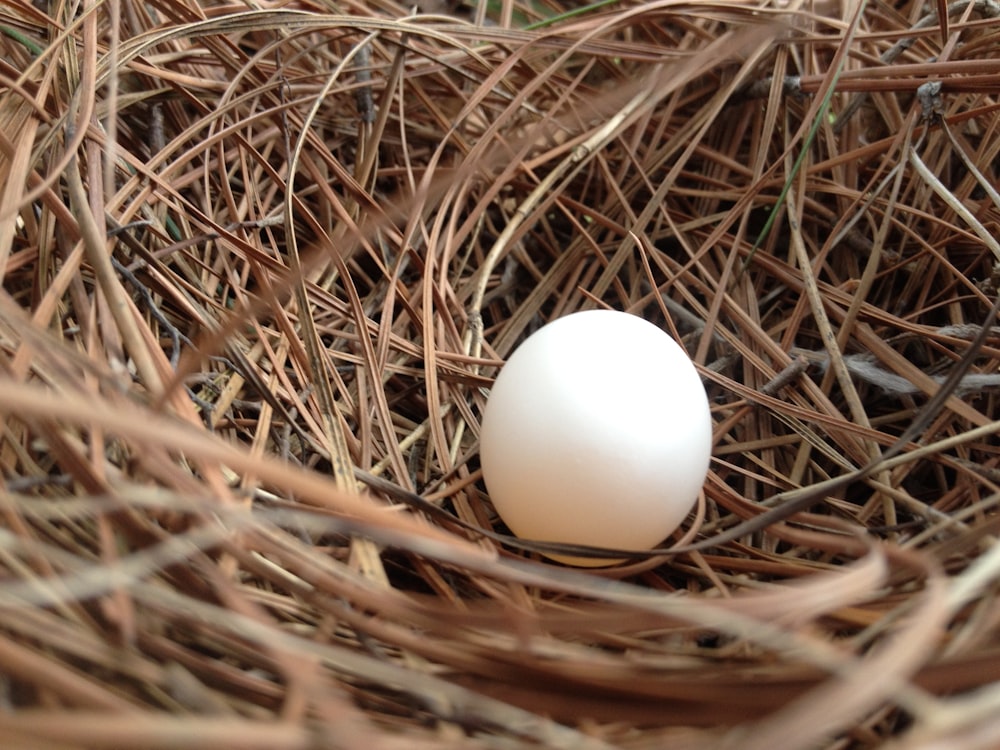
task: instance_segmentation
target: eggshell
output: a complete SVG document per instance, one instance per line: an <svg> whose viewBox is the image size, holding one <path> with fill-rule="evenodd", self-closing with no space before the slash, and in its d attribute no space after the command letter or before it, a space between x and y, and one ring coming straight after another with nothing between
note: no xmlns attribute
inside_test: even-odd
<svg viewBox="0 0 1000 750"><path fill-rule="evenodd" d="M480 433L480 458L488 494L500 517L517 536L527 539L642 551L654 547L672 533L690 512L707 474L712 445L712 424L708 401L699 375L684 350L664 331L637 316L616 311L594 310L570 314L540 328L516 349L498 375L487 402ZM615 560L549 555L555 559L578 565L609 565Z"/></svg>

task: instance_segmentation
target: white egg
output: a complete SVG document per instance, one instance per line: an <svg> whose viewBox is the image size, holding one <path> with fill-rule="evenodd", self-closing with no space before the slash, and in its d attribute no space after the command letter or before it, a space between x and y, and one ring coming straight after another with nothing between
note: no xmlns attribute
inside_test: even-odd
<svg viewBox="0 0 1000 750"><path fill-rule="evenodd" d="M539 329L515 350L499 374L488 399L480 432L480 454L485 483L495 509L514 534L525 539L641 551L653 548L673 532L688 515L706 478L712 446L712 424L707 396L697 371L683 349L665 331L634 315L605 309L570 314ZM577 565L609 565L615 560L548 555L555 559Z"/></svg>

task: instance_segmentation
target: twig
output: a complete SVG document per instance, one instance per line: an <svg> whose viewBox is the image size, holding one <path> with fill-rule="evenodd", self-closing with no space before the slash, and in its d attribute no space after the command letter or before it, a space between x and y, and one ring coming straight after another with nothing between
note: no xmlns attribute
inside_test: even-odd
<svg viewBox="0 0 1000 750"><path fill-rule="evenodd" d="M947 16L951 17L967 10L971 4L974 11L978 13L985 18L995 18L1000 16L1000 4L994 0L958 0L947 6ZM834 134L839 134L853 116L868 99L870 95L866 92L855 95L840 113L833 125ZM901 39L880 56L880 61L887 64L892 62L915 43L917 36L908 36ZM910 28L915 31L932 26L939 19L936 11L925 15Z"/></svg>

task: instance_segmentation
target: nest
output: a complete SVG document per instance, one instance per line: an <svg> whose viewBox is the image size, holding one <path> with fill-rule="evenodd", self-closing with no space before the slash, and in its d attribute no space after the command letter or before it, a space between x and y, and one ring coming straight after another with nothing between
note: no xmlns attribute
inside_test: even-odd
<svg viewBox="0 0 1000 750"><path fill-rule="evenodd" d="M881 4L498 3L406 9L387 2L13 2L0 3L0 471L0 745L11 748L708 748L986 748L1000 745L1000 641L997 442L1000 117L1000 7L993 1ZM492 508L478 465L478 424L497 368L528 333L557 316L596 306L631 311L670 331L696 361L712 403L715 451L698 512L657 551L605 569L564 568L508 534Z"/></svg>

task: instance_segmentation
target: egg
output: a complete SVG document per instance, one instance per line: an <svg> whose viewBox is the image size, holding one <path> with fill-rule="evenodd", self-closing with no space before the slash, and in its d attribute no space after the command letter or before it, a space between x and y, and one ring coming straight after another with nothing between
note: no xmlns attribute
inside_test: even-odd
<svg viewBox="0 0 1000 750"><path fill-rule="evenodd" d="M516 536L525 539L641 551L651 549L671 534L689 514L705 481L712 449L712 423L707 396L697 370L681 346L657 326L635 315L609 310L593 310L568 314L538 329L514 351L498 375L487 400L480 431L480 460L487 492L499 516ZM619 560L548 554L558 562L599 567Z"/></svg>

